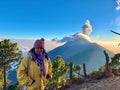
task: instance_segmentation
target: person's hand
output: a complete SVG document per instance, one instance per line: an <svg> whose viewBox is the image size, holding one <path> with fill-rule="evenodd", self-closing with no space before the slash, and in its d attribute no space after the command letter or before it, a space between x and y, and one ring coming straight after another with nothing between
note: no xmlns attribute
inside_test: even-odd
<svg viewBox="0 0 120 90"><path fill-rule="evenodd" d="M31 86L35 81L34 79L33 82L32 81Z"/></svg>
<svg viewBox="0 0 120 90"><path fill-rule="evenodd" d="M47 73L46 78L47 80L51 80L51 76L48 74Z"/></svg>

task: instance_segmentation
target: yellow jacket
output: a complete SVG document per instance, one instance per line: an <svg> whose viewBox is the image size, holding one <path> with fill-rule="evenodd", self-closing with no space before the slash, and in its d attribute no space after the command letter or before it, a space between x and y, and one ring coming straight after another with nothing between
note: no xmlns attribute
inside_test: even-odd
<svg viewBox="0 0 120 90"><path fill-rule="evenodd" d="M29 55L24 58L22 60L17 71L17 78L20 85L25 85L27 89L25 90L44 90L45 87L48 81L45 76L42 76L41 73L41 69L39 65L38 65L36 61L32 60L31 59L30 65L30 70L29 71L30 75L27 75L27 72L28 68L27 70L28 60L32 58L31 57L30 55ZM46 74L49 74L52 78L52 65L50 59L45 58L44 61L46 72ZM35 80L35 81L32 85L33 80Z"/></svg>

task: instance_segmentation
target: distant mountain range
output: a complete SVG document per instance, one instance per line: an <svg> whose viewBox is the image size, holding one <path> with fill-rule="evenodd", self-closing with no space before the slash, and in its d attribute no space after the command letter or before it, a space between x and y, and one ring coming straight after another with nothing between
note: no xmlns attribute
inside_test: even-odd
<svg viewBox="0 0 120 90"><path fill-rule="evenodd" d="M75 64L86 64L87 70L88 72L94 70L98 68L102 65L104 65L106 60L105 61L105 56L103 52L105 50L111 58L114 54L114 53L97 44L98 43L93 43L89 37L90 36L85 35L81 33L77 33L73 35L72 36L63 38L62 41L66 42L65 44L54 49L49 52L48 53L49 57L53 60L57 55L59 55L67 62L73 62Z"/></svg>

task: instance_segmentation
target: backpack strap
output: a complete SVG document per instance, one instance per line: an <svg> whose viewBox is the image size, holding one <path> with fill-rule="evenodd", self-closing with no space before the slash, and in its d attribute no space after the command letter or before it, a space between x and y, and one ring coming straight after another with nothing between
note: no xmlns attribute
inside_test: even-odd
<svg viewBox="0 0 120 90"><path fill-rule="evenodd" d="M30 66L32 58L32 56L31 55L27 55L29 56L27 64L27 75L30 76ZM19 89L22 90L26 90L26 86L24 85Z"/></svg>
<svg viewBox="0 0 120 90"><path fill-rule="evenodd" d="M32 56L30 54L29 57L27 64L27 75L30 76L30 66L32 58Z"/></svg>

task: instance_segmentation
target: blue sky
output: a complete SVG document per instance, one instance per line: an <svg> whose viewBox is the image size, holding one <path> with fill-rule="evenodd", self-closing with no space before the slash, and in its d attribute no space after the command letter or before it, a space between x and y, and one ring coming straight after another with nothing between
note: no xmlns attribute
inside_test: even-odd
<svg viewBox="0 0 120 90"><path fill-rule="evenodd" d="M56 38L60 39L65 36L69 36L71 34L82 31L82 27L87 19L89 20L92 26L92 32L90 36L90 37L95 38L99 38L102 40L111 40L117 36L117 35L114 34L110 32L111 29L115 31L120 32L120 8L119 10L120 3L117 4L116 0L1 0L0 3L0 38L25 38L29 39L36 38L34 39L43 37L49 39ZM117 1L120 2L120 0ZM120 38L120 36L117 37Z"/></svg>

